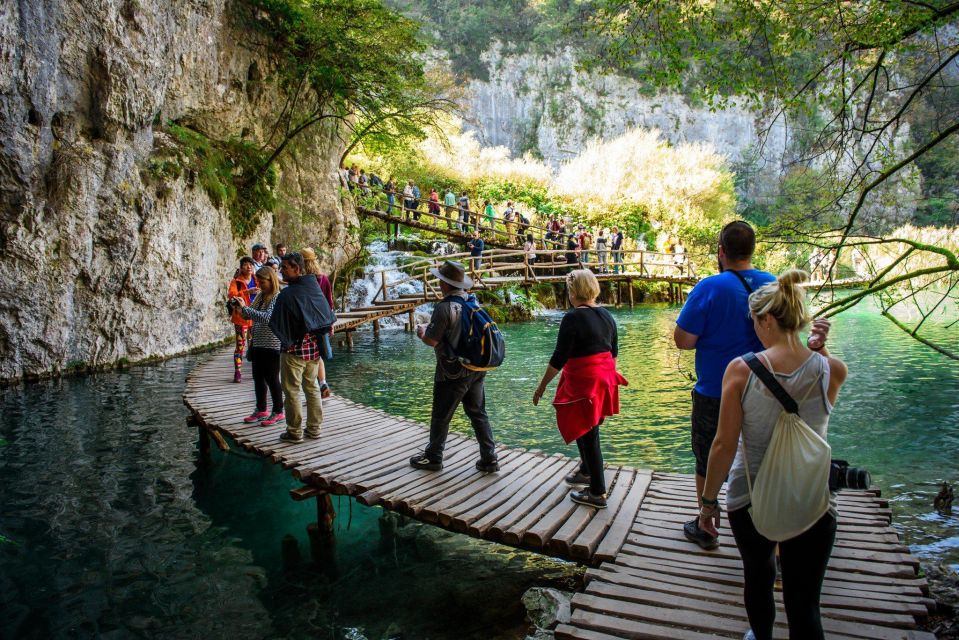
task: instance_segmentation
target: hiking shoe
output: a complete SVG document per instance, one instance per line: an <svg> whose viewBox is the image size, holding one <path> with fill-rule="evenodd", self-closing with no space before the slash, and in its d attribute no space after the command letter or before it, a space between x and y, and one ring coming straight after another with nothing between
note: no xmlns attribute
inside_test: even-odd
<svg viewBox="0 0 959 640"><path fill-rule="evenodd" d="M235 373L233 382L236 383L241 383L242 381L242 376L240 371L236 371Z"/></svg>
<svg viewBox="0 0 959 640"><path fill-rule="evenodd" d="M281 442L294 443L301 443L305 440L302 435L296 436L292 434L288 431L284 431L284 432L280 437Z"/></svg>
<svg viewBox="0 0 959 640"><path fill-rule="evenodd" d="M581 472L577 470L577 471L565 477L564 480L568 485L590 485L590 476Z"/></svg>
<svg viewBox="0 0 959 640"><path fill-rule="evenodd" d="M719 547L719 543L718 538L714 537L699 527L699 518L694 519L685 523L683 527L684 535L689 541L693 542L705 550L712 550Z"/></svg>
<svg viewBox="0 0 959 640"><path fill-rule="evenodd" d="M753 631L750 629L743 635L743 640L757 640L755 635Z"/></svg>
<svg viewBox="0 0 959 640"><path fill-rule="evenodd" d="M475 465L476 469L484 473L490 473L498 471L500 467L497 460L493 460L488 462L482 460L478 460Z"/></svg>
<svg viewBox="0 0 959 640"><path fill-rule="evenodd" d="M442 469L444 463L440 462L433 462L424 454L419 454L410 458L409 463L411 467L418 469L434 471Z"/></svg>
<svg viewBox="0 0 959 640"><path fill-rule="evenodd" d="M251 423L263 421L271 415L267 412L263 411L261 412L256 412L244 418L243 421L245 423Z"/></svg>
<svg viewBox="0 0 959 640"><path fill-rule="evenodd" d="M321 394L321 398L325 399L331 397L331 389L329 385L324 381L320 386Z"/></svg>
<svg viewBox="0 0 959 640"><path fill-rule="evenodd" d="M319 439L321 436L321 432L318 431L314 433L312 432L307 431L305 435L309 438L312 439Z"/></svg>
<svg viewBox="0 0 959 640"><path fill-rule="evenodd" d="M271 426L285 420L285 414L282 412L277 413L275 412L270 414L267 418L261 420L261 426Z"/></svg>
<svg viewBox="0 0 959 640"><path fill-rule="evenodd" d="M575 490L570 492L569 496L572 501L581 504L593 507L599 509L607 508L607 503L605 494L599 495L594 495L587 489Z"/></svg>

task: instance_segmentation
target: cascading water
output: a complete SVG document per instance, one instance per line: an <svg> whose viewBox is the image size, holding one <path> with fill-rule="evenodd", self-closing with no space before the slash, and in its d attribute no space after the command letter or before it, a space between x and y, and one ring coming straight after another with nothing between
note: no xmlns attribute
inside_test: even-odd
<svg viewBox="0 0 959 640"><path fill-rule="evenodd" d="M349 293L350 308L373 306L374 299L382 283L381 271L386 271L386 280L388 285L392 285L407 278L407 274L401 271L397 267L401 260L412 256L411 252L390 250L386 241L374 241L367 246L371 255L362 278L355 279L351 285ZM412 280L388 287L389 297L394 298L402 294L422 293L423 285L420 281ZM448 255L457 251L456 245L448 242L437 241L430 244L430 252L434 255ZM405 315L380 320L381 329L402 328L405 323ZM417 323L428 321L431 312L432 304L428 302L415 310L415 319Z"/></svg>

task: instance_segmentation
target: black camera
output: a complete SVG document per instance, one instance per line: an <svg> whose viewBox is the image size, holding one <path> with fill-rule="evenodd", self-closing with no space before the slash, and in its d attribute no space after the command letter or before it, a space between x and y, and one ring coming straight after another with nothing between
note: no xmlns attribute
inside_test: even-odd
<svg viewBox="0 0 959 640"><path fill-rule="evenodd" d="M240 303L236 299L231 298L226 301L226 309L227 315L231 315L234 310L238 308Z"/></svg>
<svg viewBox="0 0 959 640"><path fill-rule="evenodd" d="M853 467L850 467L848 461L832 459L829 474L829 489L834 492L841 489L855 489L859 490L868 489L871 484L871 476L867 470Z"/></svg>

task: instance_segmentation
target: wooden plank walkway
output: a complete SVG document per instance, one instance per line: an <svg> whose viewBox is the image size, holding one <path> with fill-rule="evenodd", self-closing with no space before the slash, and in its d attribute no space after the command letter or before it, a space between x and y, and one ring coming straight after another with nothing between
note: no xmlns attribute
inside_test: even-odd
<svg viewBox="0 0 959 640"><path fill-rule="evenodd" d="M476 537L590 565L585 592L574 596L571 621L556 628L556 638L568 640L741 638L748 625L742 605L742 571L734 541L724 521L718 550L707 552L683 539L680 527L695 514L693 476L644 471L614 465L607 469L610 508L598 511L569 502L563 478L578 462L564 456L499 446L500 473L483 475L472 467L478 455L475 440L451 433L443 471L429 472L411 469L406 460L424 447L428 431L423 425L335 396L325 401L322 437L299 444L280 443L282 428L243 424L242 418L250 412L253 393L248 369L241 384L232 383L232 350L226 349L198 367L188 376L184 400L200 427L226 435L244 448L288 469L308 487L298 497L317 490L352 496L362 503L400 512L421 521ZM824 624L829 638L933 640L933 635L917 629L932 603L924 580L917 577L917 564L891 527L888 504L871 491L841 492L839 528L823 591ZM787 638L781 595L778 591L777 638Z"/></svg>
<svg viewBox="0 0 959 640"><path fill-rule="evenodd" d="M617 557L587 571L587 589L573 598L571 622L558 628L555 637L562 640L605 640L613 638L690 639L741 638L749 626L743 606L741 561L726 519L722 521L719 550L705 551L682 538L681 526L696 515L694 479L691 475L656 473L653 477L640 510L625 543ZM902 639L934 639L933 634L917 630L917 621L924 619L932 605L925 581L917 576L918 560L910 555L891 526L888 505L873 492L851 491L838 494L840 517L837 539L826 575L821 602L826 638L885 640ZM777 617L775 638L788 638L781 588L776 584Z"/></svg>
<svg viewBox="0 0 959 640"><path fill-rule="evenodd" d="M629 533L652 473L613 465L607 469L610 508L600 511L571 502L563 479L578 462L563 456L500 446L498 452L501 468L497 474L482 474L473 467L479 455L475 440L451 433L442 470L436 473L409 468L408 458L423 449L429 436L427 427L336 396L325 401L322 437L295 445L278 440L286 425L272 427L244 424L241 420L251 412L253 395L251 376L247 370L242 384L232 383L232 349L227 349L194 370L188 377L184 401L201 425L224 434L243 447L291 470L303 483L332 493L352 496L365 505L377 505L444 528L504 544L590 564L615 558Z"/></svg>

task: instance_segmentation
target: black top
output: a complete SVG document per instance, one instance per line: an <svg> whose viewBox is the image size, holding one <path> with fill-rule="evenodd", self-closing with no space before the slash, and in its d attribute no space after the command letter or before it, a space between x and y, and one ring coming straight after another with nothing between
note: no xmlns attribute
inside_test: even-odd
<svg viewBox="0 0 959 640"><path fill-rule="evenodd" d="M557 369L562 369L568 359L587 356L609 351L614 358L618 356L618 340L615 320L607 310L600 307L592 307L582 306L568 311L564 316L560 326L555 349L549 364Z"/></svg>
<svg viewBox="0 0 959 640"><path fill-rule="evenodd" d="M336 321L336 317L320 287L316 278L307 273L289 283L277 296L272 315L269 321L269 328L280 341L283 350L301 341L306 333L327 333L329 329Z"/></svg>

